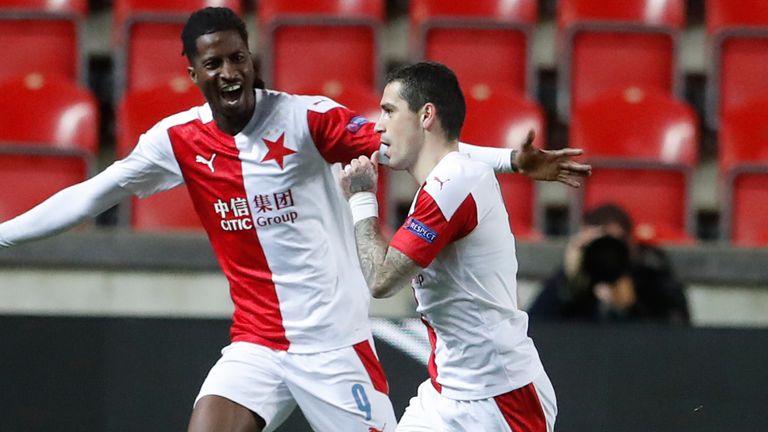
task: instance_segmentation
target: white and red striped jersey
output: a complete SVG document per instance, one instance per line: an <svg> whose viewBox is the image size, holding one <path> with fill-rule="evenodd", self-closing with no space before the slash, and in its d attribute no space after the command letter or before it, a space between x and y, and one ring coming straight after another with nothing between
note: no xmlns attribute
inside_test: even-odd
<svg viewBox="0 0 768 432"><path fill-rule="evenodd" d="M371 123L329 99L317 96L297 96L273 91L257 90L255 112L246 127L234 137L219 131L207 104L171 116L161 121L142 136L133 152L107 169L121 186L142 197L185 183L229 285L234 307L231 341L245 341L292 352L319 352L353 345L370 337L368 311L370 295L359 266L350 211L337 183L338 162L347 162L360 155L371 155L379 146L380 140Z"/></svg>
<svg viewBox="0 0 768 432"><path fill-rule="evenodd" d="M416 195L408 217L392 239L391 245L424 268L412 282L419 311L427 328L432 349L428 367L433 384L444 396L454 399L469 400L488 398L522 387L532 382L543 370L536 348L527 334L529 317L517 307L515 239L511 232L499 185L490 167L457 152L448 154L435 166Z"/></svg>

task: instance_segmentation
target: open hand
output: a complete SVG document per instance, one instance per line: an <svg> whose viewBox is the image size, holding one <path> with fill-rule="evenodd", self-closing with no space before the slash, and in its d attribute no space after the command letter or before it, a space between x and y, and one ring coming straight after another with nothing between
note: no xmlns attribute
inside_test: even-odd
<svg viewBox="0 0 768 432"><path fill-rule="evenodd" d="M524 143L517 154L516 160L517 166L522 173L536 180L555 181L577 188L581 185L580 179L591 175L591 166L574 162L571 158L582 154L583 150L579 149L567 148L559 150L543 150L533 146L535 132L531 128Z"/></svg>

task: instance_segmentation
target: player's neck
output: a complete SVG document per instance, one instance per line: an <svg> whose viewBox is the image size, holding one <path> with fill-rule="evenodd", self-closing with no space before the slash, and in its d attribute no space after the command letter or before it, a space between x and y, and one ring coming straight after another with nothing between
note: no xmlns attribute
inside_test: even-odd
<svg viewBox="0 0 768 432"><path fill-rule="evenodd" d="M415 164L409 170L410 174L416 179L419 184L423 184L429 174L440 161L449 153L454 151L458 151L458 140L449 141L444 139L435 139L433 140L427 139Z"/></svg>
<svg viewBox="0 0 768 432"><path fill-rule="evenodd" d="M255 104L250 109L246 110L247 114L232 116L226 116L226 115L214 112L213 114L214 120L219 130L229 135L234 136L243 130L253 116Z"/></svg>

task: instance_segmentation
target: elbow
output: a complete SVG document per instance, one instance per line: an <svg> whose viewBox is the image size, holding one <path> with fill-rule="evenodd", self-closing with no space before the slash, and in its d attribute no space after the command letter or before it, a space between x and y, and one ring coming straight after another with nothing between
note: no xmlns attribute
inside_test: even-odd
<svg viewBox="0 0 768 432"><path fill-rule="evenodd" d="M392 296L393 292L387 287L380 284L374 284L370 290L372 297L379 299L390 297Z"/></svg>

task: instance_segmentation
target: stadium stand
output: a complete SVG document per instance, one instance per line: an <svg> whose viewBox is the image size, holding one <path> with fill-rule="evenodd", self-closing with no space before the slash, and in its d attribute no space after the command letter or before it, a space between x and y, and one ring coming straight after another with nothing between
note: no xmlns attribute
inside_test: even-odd
<svg viewBox="0 0 768 432"><path fill-rule="evenodd" d="M752 98L752 102L737 109L732 109L725 113L720 123L719 134L719 164L721 184L722 213L721 238L738 246L768 246L768 227L765 216L768 212L768 127L765 120L768 115L768 97Z"/></svg>
<svg viewBox="0 0 768 432"><path fill-rule="evenodd" d="M225 6L241 13L241 2L237 0L115 0L113 12L113 45L115 49L115 100L119 100L125 90L138 90L169 82L178 76L186 76L187 61L181 54L180 34L184 24L190 13L199 8L207 6Z"/></svg>
<svg viewBox="0 0 768 432"><path fill-rule="evenodd" d="M690 203L693 170L698 160L698 124L692 109L660 92L632 88L622 91L610 92L586 104L574 113L570 129L570 143L572 147L585 149L586 161L593 165L593 173L580 190L573 194L570 212L572 228L577 226L584 210L606 202L614 202L627 210L635 221L637 237L644 241L685 243L693 240L693 214Z"/></svg>
<svg viewBox="0 0 768 432"><path fill-rule="evenodd" d="M269 86L305 94L325 94L374 120L378 117L380 71L407 60L426 57L446 62L459 72L469 107L463 141L513 146L528 126L537 128L537 145L583 147L595 170L585 187L569 196L561 185L529 185L520 176L499 176L517 243L520 306L526 308L537 286L563 258L562 220L580 216L581 210L607 198L628 207L637 222L639 237L660 242L685 286L693 318L692 327L562 325L531 322L531 333L547 364L562 408L556 423L561 430L631 430L719 432L726 430L768 430L768 417L760 414L764 397L767 314L768 236L764 215L768 212L768 93L765 86L767 9L765 0L443 0L333 0L288 2L271 35L263 15L276 0L208 0L205 4L230 5L258 25L259 42L303 40L310 48L282 58L251 46L263 59ZM128 230L109 217L97 220L102 226L0 250L3 358L0 400L10 416L0 416L0 430L40 430L47 423L62 431L103 430L179 430L188 425L191 397L199 390L200 376L226 341L231 305L215 259L183 187L145 200L121 204ZM179 41L180 23L202 0L0 0L0 40L6 53L0 79L0 221L13 217L61 188L86 178L98 155L101 167L111 163L116 138L118 158L128 153L141 133L162 117L203 101L188 79ZM391 396L399 416L424 376L429 347L419 321L410 298L371 303L377 351L390 381ZM364 8L373 3L370 13L350 13L360 33L308 26L310 36L298 36L304 29L281 30L310 16L299 9L308 7L323 16L333 15L332 24L351 22L337 7ZM715 219L721 242L691 242L695 210ZM129 84L128 53L164 52L142 62L143 71ZM490 17L504 7L508 11L536 3L516 20ZM310 426L297 411L280 430L310 430ZM309 75L277 82L282 66L300 60L291 70ZM564 210L546 225L559 225L539 236L544 210ZM713 204L691 196L691 181L696 191L720 192ZM150 30L152 22L170 16L174 30ZM483 48L465 46L455 32L470 33ZM125 37L132 28L149 39L137 46ZM418 17L418 3L448 11ZM487 29L467 29L455 22L460 11L463 24L490 23ZM509 42L516 54L489 53ZM512 81L511 87L484 82L498 77ZM707 129L701 129L693 112L705 113ZM340 52L329 65L314 58ZM346 37L358 43L352 48L339 48ZM529 27L527 43L514 29ZM121 7L147 2L135 13ZM99 111L86 83L103 103ZM451 61L472 58L469 68ZM579 94L580 79L592 86ZM595 53L603 60L582 60ZM414 32L405 41L407 23ZM519 70L525 54L526 72Z"/></svg>
<svg viewBox="0 0 768 432"><path fill-rule="evenodd" d="M291 92L309 89L322 89L328 86L355 85L376 89L380 79L381 67L379 56L379 31L384 18L384 2L380 0L331 0L320 2L309 0L260 0L258 4L258 15L262 38L263 78L269 87Z"/></svg>
<svg viewBox="0 0 768 432"><path fill-rule="evenodd" d="M87 81L87 70L82 44L83 21L87 13L87 2L83 0L66 0L53 2L44 0L0 0L0 43L4 50L4 66L0 71L0 80L33 73L56 73L84 85Z"/></svg>
<svg viewBox="0 0 768 432"><path fill-rule="evenodd" d="M631 0L625 1L603 0L560 0L557 13L559 70L558 74L558 109L561 120L568 122L573 112L581 105L615 88L637 87L662 91L670 95L682 96L682 82L676 66L678 53L679 35L685 20L685 2L681 0Z"/></svg>
<svg viewBox="0 0 768 432"><path fill-rule="evenodd" d="M485 116L498 116L498 112L475 116L472 111L485 112L483 106L497 106L496 110L508 109L511 122L516 108L545 111L531 99L522 99L521 94L535 95L540 89L531 55L531 36L543 23L541 13L555 18L559 85L555 88L561 105L564 94L579 98L578 82L597 76L585 89L586 101L607 90L615 95L638 88L645 93L673 97L679 95L680 75L675 67L679 32L686 24L685 2L674 0L634 0L625 2L572 0L553 2L526 0L513 1L443 2L432 0L416 0L400 6L411 26L411 55L446 62L459 73L470 103L480 107L470 109L463 140L484 144L507 145L505 140L485 137L503 134L484 124ZM143 0L117 0L105 10L114 17L111 28L116 55L115 73L117 94L127 85L134 96L146 89L172 88L187 66L179 51L178 33L183 20L191 10L204 5L226 5L242 13L254 13L262 36L265 73L275 87L300 93L329 95L374 120L377 116L379 78L382 71L382 53L377 51L381 30L393 4L380 0L329 1L325 2L266 0L255 2L201 0L193 3L179 0L164 0L156 3ZM742 29L749 35L760 34L762 20L757 0L745 1L734 13L725 1L707 0L706 28L714 47L720 46L725 60L730 38L743 35L732 28ZM81 27L91 4L82 0L44 1L0 0L0 16L10 17L22 10L75 18ZM530 209L509 212L514 226L531 227L531 234L541 229L543 206L536 198L542 193L533 187L523 194L531 197ZM590 55L608 52L648 59L651 68L634 79L630 75L639 65L630 65L625 58L588 61ZM720 174L725 178L719 185L727 185L732 166L755 163L751 161L727 163L721 159L735 160L725 147L730 145L724 130L719 132L721 147ZM132 74L127 58L134 53L162 53L162 62L148 57L137 62L142 73ZM761 66L757 60L747 66L714 68L710 72L725 79L736 72ZM279 86L280 65L301 59L300 66L288 68L297 75ZM342 52L330 66L318 63L310 55ZM277 52L297 41L306 43L307 49L282 56ZM71 77L78 74L60 65L45 67ZM556 138L568 129L549 125L558 145L566 143ZM348 49L336 44L342 39L351 39L360 44ZM745 102L748 94L761 95L758 88L737 91ZM627 67L601 74L603 65ZM759 55L761 41L752 41L751 52ZM690 236L691 214L684 216L686 231ZM624 154L620 158L634 164L635 154ZM722 223L732 223L724 205ZM335 34L354 29L355 38ZM319 21L332 16L328 27L320 27ZM735 80L743 86L758 79ZM482 41L481 49L471 44L473 38ZM736 240L736 234L721 233L722 237ZM734 197L724 188L724 202ZM640 55L628 47L636 42ZM475 98L484 93L492 95L485 100ZM40 38L53 32L35 31ZM619 39L623 49L612 49ZM15 32L0 32L0 39ZM117 155L125 155L123 142ZM56 54L66 53L67 49L55 49ZM314 45L319 39L330 45ZM547 113L555 106L547 101ZM16 48L17 44L9 41L6 46ZM481 60L486 68L475 67ZM156 26L165 30L145 30ZM136 137L126 140L132 146ZM519 211L527 217L513 216ZM543 145L543 131L538 138ZM583 69L584 64L596 70ZM708 98L715 94L708 89ZM664 102L671 106L674 100Z"/></svg>
<svg viewBox="0 0 768 432"><path fill-rule="evenodd" d="M158 120L172 114L186 110L205 101L198 90L187 77L180 77L170 82L146 89L127 92L119 106L117 114L117 157L124 157L131 151L138 141L140 134L152 127ZM174 231L203 230L185 186L182 186L144 199L132 198L131 202L123 205L121 219L130 221L130 225L135 231Z"/></svg>
<svg viewBox="0 0 768 432"><path fill-rule="evenodd" d="M0 83L0 183L8 192L0 202L0 220L5 220L22 213L61 189L84 180L89 176L97 150L99 113L95 99L91 93L70 80L56 75L47 76L33 73L14 79L10 79Z"/></svg>
<svg viewBox="0 0 768 432"><path fill-rule="evenodd" d="M722 0L708 0L706 4L706 28L709 39L709 50L706 111L708 125L713 129L718 127L720 119L728 111L746 106L756 97L765 97L768 93L768 84L765 79L768 72L768 9L765 2L760 0L742 0L737 2Z"/></svg>
<svg viewBox="0 0 768 432"><path fill-rule="evenodd" d="M413 57L417 59L428 59L446 64L455 71L464 88L470 88L476 85L483 85L495 87L507 86L531 97L535 97L536 77L532 59L532 45L533 31L538 17L537 0L514 1L488 0L460 2L449 2L437 0L415 0L410 2Z"/></svg>

